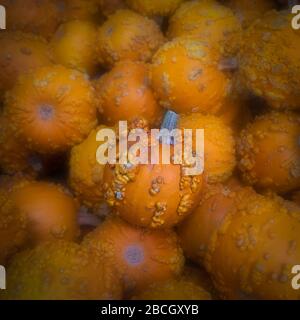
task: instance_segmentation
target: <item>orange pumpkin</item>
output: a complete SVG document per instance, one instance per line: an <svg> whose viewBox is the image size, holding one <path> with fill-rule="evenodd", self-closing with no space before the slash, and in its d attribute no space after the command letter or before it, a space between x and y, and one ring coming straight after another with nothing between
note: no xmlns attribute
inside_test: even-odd
<svg viewBox="0 0 300 320"><path fill-rule="evenodd" d="M292 15L284 11L276 11L274 10L267 13L261 20L257 20L244 34L240 54L239 68L241 77L246 87L253 93L259 97L264 98L272 108L281 109L300 109L300 94L299 90L300 84L300 76L299 72L300 68L299 54L300 48L300 33L296 31L291 27Z"/></svg>
<svg viewBox="0 0 300 320"><path fill-rule="evenodd" d="M40 67L46 66L51 64L50 56L47 43L44 39L34 35L17 31L18 32L11 32L1 31L0 36L0 44L1 48L0 55L1 76L0 81L0 94L1 96L8 90L14 86L19 76L20 75L36 69Z"/></svg>
<svg viewBox="0 0 300 320"><path fill-rule="evenodd" d="M212 115L205 115L198 113L197 114L185 115L179 118L178 129L204 129L204 172L209 183L222 182L227 180L232 174L236 164L235 151L235 142L231 128L225 125L222 119Z"/></svg>
<svg viewBox="0 0 300 320"><path fill-rule="evenodd" d="M269 11L275 8L276 5L275 5L274 1L270 0L251 0L253 1L245 0L227 0L226 3L233 11L237 17L241 22L244 28L248 28L252 23L259 19L263 18L264 14Z"/></svg>
<svg viewBox="0 0 300 320"><path fill-rule="evenodd" d="M7 94L5 109L6 114L13 125L15 132L20 139L25 142L30 150L44 154L48 154L62 152L67 150L74 145L80 143L97 124L95 103L93 87L83 74L77 71L66 68L62 66L52 66L39 69L34 72L20 78L14 89Z"/></svg>
<svg viewBox="0 0 300 320"><path fill-rule="evenodd" d="M30 243L34 245L44 242L57 239L70 240L75 240L79 234L79 229L77 221L77 204L71 196L67 194L65 190L61 187L56 185L44 182L31 182L33 183L28 183L24 186L18 187L15 191L11 193L10 198L13 204L11 212L25 216L28 221L28 230Z"/></svg>
<svg viewBox="0 0 300 320"><path fill-rule="evenodd" d="M17 188L29 182L26 179L20 176L21 177L0 176L0 264L5 265L8 259L14 254L21 249L27 244L28 236L28 230L27 232L28 222L27 217L20 212L11 212L12 202L10 198L10 194Z"/></svg>
<svg viewBox="0 0 300 320"><path fill-rule="evenodd" d="M300 230L299 209L288 209L282 205L282 201L259 195L253 192L243 190L235 195L236 211L232 211L226 218L221 228L213 235L205 264L207 269L212 275L214 283L220 294L221 298L228 299L300 299L300 292L292 288L291 281L294 276L291 271L293 266L298 264L300 257L299 245L300 241Z"/></svg>
<svg viewBox="0 0 300 320"><path fill-rule="evenodd" d="M239 43L241 35L241 25L238 19L230 8L226 7L214 0L202 0L200 1L189 1L182 4L171 18L169 24L168 35L171 39L184 36L194 36L209 44L209 45L218 47L222 52L227 51L235 54L239 47Z"/></svg>
<svg viewBox="0 0 300 320"><path fill-rule="evenodd" d="M114 207L119 215L128 222L134 225L150 228L169 228L174 226L180 222L193 211L196 205L199 196L201 192L203 179L202 175L184 175L185 165L175 164L172 163L168 164L162 164L162 144L160 144L160 158L157 164L121 165L123 164L107 165L104 171L104 181L103 186L105 199L110 206ZM172 145L170 148L172 156L174 150Z"/></svg>
<svg viewBox="0 0 300 320"><path fill-rule="evenodd" d="M250 188L243 188L230 182L228 185L210 186L199 207L195 212L180 228L179 232L184 248L189 256L199 263L204 263L206 270L210 273L215 286L221 298L226 299L299 299L299 293L291 288L291 280L293 276L291 269L299 259L299 252L298 248L300 224L299 215L300 210L298 206L292 206L278 197L263 196L256 193Z"/></svg>
<svg viewBox="0 0 300 320"><path fill-rule="evenodd" d="M74 20L63 24L59 27L51 41L51 46L54 58L56 62L70 68L76 69L82 72L93 74L97 71L97 58L95 46L97 31L96 26L92 22L79 20Z"/></svg>
<svg viewBox="0 0 300 320"><path fill-rule="evenodd" d="M165 1L157 0L126 0L126 2L130 8L144 15L151 16L168 16L172 14L176 9L184 0L163 0Z"/></svg>
<svg viewBox="0 0 300 320"><path fill-rule="evenodd" d="M188 281L184 279L173 279L163 282L153 283L141 292L134 296L132 300L211 300L211 295L204 289L200 286L196 284L191 281Z"/></svg>
<svg viewBox="0 0 300 320"><path fill-rule="evenodd" d="M300 151L299 146L300 124L300 119L299 115L292 113L282 113L273 111L258 117L243 130L238 141L237 149L239 157L239 167L246 182L259 188L268 189L281 193L292 191L300 187Z"/></svg>
<svg viewBox="0 0 300 320"><path fill-rule="evenodd" d="M104 126L100 126L89 134L88 138L71 150L69 176L69 183L72 189L81 202L82 203L89 208L97 210L103 201L103 193L102 186L103 182L104 166L98 163L96 157L97 149L102 143L97 141L96 138L98 131L105 128Z"/></svg>
<svg viewBox="0 0 300 320"><path fill-rule="evenodd" d="M144 62L149 61L154 53L164 41L164 37L159 28L154 21L140 15L132 11L123 9L125 10L118 10L115 14L111 15L105 23L99 28L97 42L97 49L100 63L107 67L111 67L117 62L123 60L142 61Z"/></svg>
<svg viewBox="0 0 300 320"><path fill-rule="evenodd" d="M169 230L165 231L161 231L145 230L140 228L136 228L116 217L110 217L105 222L92 232L86 236L83 242L83 246L90 248L96 253L116 267L117 272L122 278L125 288L128 292L134 290L140 290L155 281L161 281L166 280L180 274L184 263L184 259L176 234Z"/></svg>
<svg viewBox="0 0 300 320"><path fill-rule="evenodd" d="M5 6L6 10L7 20L7 29L13 31L18 30L26 32L31 32L49 38L55 31L58 26L61 22L63 18L61 9L58 1L48 0L25 0L27 1L19 0L2 0L1 4Z"/></svg>
<svg viewBox="0 0 300 320"><path fill-rule="evenodd" d="M219 53L212 47L207 45L195 38L177 38L161 47L153 58L152 64L150 70L150 77L153 89L161 105L178 113L202 112L215 113L219 111L222 103L227 96L229 92L231 82L229 74L219 68L219 64L221 57Z"/></svg>
<svg viewBox="0 0 300 320"><path fill-rule="evenodd" d="M103 121L109 125L115 124L119 121L128 121L132 123L139 122L141 119L143 123L151 126L158 125L162 117L162 110L156 101L153 93L149 85L148 72L148 66L138 62L123 61L115 65L115 66L112 70L104 75L98 80L95 81L95 86L98 103L98 109L102 117Z"/></svg>
<svg viewBox="0 0 300 320"><path fill-rule="evenodd" d="M113 266L95 256L85 248L75 243L60 241L55 241L41 245L34 249L25 251L15 256L7 271L7 290L1 293L1 298L11 300L101 300L122 299L122 290L120 281L114 270Z"/></svg>
<svg viewBox="0 0 300 320"><path fill-rule="evenodd" d="M231 179L228 183L208 185L204 190L200 201L197 207L189 217L179 226L178 231L179 237L181 241L181 244L186 255L195 262L202 266L204 258L207 253L212 236L216 230L220 229L227 215L234 209L236 192L242 187L237 180Z"/></svg>

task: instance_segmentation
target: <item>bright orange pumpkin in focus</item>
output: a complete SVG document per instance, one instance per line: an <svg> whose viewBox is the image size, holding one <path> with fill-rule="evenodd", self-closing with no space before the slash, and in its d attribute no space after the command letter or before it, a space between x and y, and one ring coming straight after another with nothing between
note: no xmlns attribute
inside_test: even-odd
<svg viewBox="0 0 300 320"><path fill-rule="evenodd" d="M203 175L185 175L185 164L162 164L162 144L160 144L160 157L157 164L122 165L124 164L107 165L104 171L104 178L103 183L104 193L104 197L108 204L113 207L122 218L133 225L150 228L169 228L176 225L192 212L196 205L202 189L203 179ZM171 156L174 150L171 145Z"/></svg>

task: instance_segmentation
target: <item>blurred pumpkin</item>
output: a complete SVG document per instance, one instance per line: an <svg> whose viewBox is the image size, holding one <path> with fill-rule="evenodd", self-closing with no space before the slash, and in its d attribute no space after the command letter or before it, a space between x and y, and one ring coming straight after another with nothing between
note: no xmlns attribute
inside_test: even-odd
<svg viewBox="0 0 300 320"><path fill-rule="evenodd" d="M38 69L34 72L21 77L16 85L7 95L4 112L13 125L14 132L21 140L27 144L28 149L44 154L51 154L66 151L72 146L81 142L97 124L94 91L92 86L83 74L75 70L69 69L62 66L52 66Z"/></svg>
<svg viewBox="0 0 300 320"><path fill-rule="evenodd" d="M123 61L116 64L114 68L109 72L105 74L98 80L95 81L95 86L98 105L98 109L102 117L103 122L109 125L113 125L120 121L127 121L131 123L135 123L141 121L146 125L150 126L159 125L163 111L156 101L149 83L148 72L148 66L142 63L127 61Z"/></svg>
<svg viewBox="0 0 300 320"><path fill-rule="evenodd" d="M178 38L164 44L154 56L150 69L150 79L155 94L160 103L164 108L172 110L178 113L185 113L204 112L214 114L220 110L222 104L229 93L231 84L231 76L219 68L221 57L217 50L195 38Z"/></svg>
<svg viewBox="0 0 300 320"><path fill-rule="evenodd" d="M19 214L25 217L28 221L28 239L32 245L36 245L42 242L58 239L68 240L70 241L75 240L79 235L79 228L77 220L77 216L78 206L75 200L60 186L45 182L31 182L17 188L11 193L9 198L12 201L11 214Z"/></svg>
<svg viewBox="0 0 300 320"><path fill-rule="evenodd" d="M169 24L168 33L168 37L172 39L177 37L188 36L194 36L211 46L216 47L224 54L235 54L238 50L242 31L240 22L231 9L214 0L200 0L198 1L189 1L185 2L179 7L171 18Z"/></svg>
<svg viewBox="0 0 300 320"><path fill-rule="evenodd" d="M48 39L54 33L56 29L63 19L63 13L59 4L59 1L47 0L2 0L1 4L5 6L6 10L7 28L12 31L19 30L25 32L29 32L43 36Z"/></svg>
<svg viewBox="0 0 300 320"><path fill-rule="evenodd" d="M87 139L80 144L72 148L70 157L69 172L69 183L72 189L81 202L82 203L89 208L96 210L101 206L103 199L103 183L104 165L99 164L96 157L97 149L104 142L97 142L97 134L99 130L107 128L103 126L101 126L91 131Z"/></svg>
<svg viewBox="0 0 300 320"><path fill-rule="evenodd" d="M101 300L122 299L122 289L120 281L112 266L108 264L105 260L95 256L90 251L75 243L64 241L53 241L41 245L31 250L27 250L15 256L7 271L7 289L1 295L1 299L14 300Z"/></svg>
<svg viewBox="0 0 300 320"><path fill-rule="evenodd" d="M109 217L107 220L92 232L86 236L83 242L83 246L90 248L93 252L111 263L121 277L127 292L135 292L144 288L148 285L155 281L162 281L173 277L180 274L182 270L184 262L184 258L175 233L171 230L161 231L147 230L131 226L117 217Z"/></svg>
<svg viewBox="0 0 300 320"><path fill-rule="evenodd" d="M60 25L60 26L54 35L51 42L51 47L56 63L93 75L97 70L97 58L95 45L97 34L96 26L92 22L79 20L74 20Z"/></svg>
<svg viewBox="0 0 300 320"><path fill-rule="evenodd" d="M240 76L244 84L249 91L259 97L265 99L271 108L282 109L299 110L300 106L300 76L299 72L300 68L299 55L300 47L299 32L291 27L291 23L293 15L286 11L279 11L273 10L269 12L260 20L255 21L244 33L240 52L239 67Z"/></svg>
<svg viewBox="0 0 300 320"><path fill-rule="evenodd" d="M108 18L106 22L99 28L97 40L97 49L99 61L104 67L112 67L117 62L123 60L141 61L146 62L150 60L155 52L164 41L164 37L159 27L154 21L140 15L133 11L124 9L125 10L119 10Z"/></svg>
<svg viewBox="0 0 300 320"><path fill-rule="evenodd" d="M207 291L197 284L187 280L183 279L174 279L163 282L153 283L141 292L134 296L132 300L194 300L211 300L211 295Z"/></svg>
<svg viewBox="0 0 300 320"><path fill-rule="evenodd" d="M253 1L245 0L227 0L226 5L231 8L237 17L241 22L244 28L248 28L252 23L259 19L263 18L264 14L271 10L276 8L276 4L271 0L251 0Z"/></svg>
<svg viewBox="0 0 300 320"><path fill-rule="evenodd" d="M211 239L215 231L221 227L227 215L234 209L236 192L243 187L241 185L236 179L232 179L228 182L223 184L219 183L220 184L207 185L204 191L197 207L193 212L178 228L178 232L182 247L186 255L196 263L202 266L209 247Z"/></svg>
<svg viewBox="0 0 300 320"><path fill-rule="evenodd" d="M27 73L41 67L51 65L51 59L47 42L42 38L32 34L20 32L21 31L11 32L1 31L0 36L0 44L1 48L0 55L1 76L0 81L0 95L3 96L6 91L11 89L16 83L19 76L24 73Z"/></svg>
<svg viewBox="0 0 300 320"><path fill-rule="evenodd" d="M222 119L212 115L206 115L198 113L197 114L185 115L179 118L178 129L204 129L204 171L206 178L209 183L213 183L226 181L232 174L236 166L235 143L233 132L230 127L227 126ZM195 139L193 142L193 147L195 150Z"/></svg>
<svg viewBox="0 0 300 320"><path fill-rule="evenodd" d="M273 111L258 117L243 130L238 141L237 148L239 159L239 168L245 181L250 184L259 188L268 189L281 193L285 193L296 189L300 187L300 150L299 146L300 124L300 116L291 112L281 112Z"/></svg>
<svg viewBox="0 0 300 320"><path fill-rule="evenodd" d="M27 245L28 237L28 220L26 216L21 212L11 211L13 204L10 198L10 194L17 188L25 185L30 182L25 178L21 176L0 176L0 265L6 265L7 261L12 256L17 252L22 249Z"/></svg>

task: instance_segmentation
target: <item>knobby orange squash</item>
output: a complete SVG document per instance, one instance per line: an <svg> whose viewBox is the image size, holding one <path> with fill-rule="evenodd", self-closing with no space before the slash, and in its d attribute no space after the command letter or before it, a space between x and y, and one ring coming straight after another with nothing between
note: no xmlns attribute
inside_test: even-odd
<svg viewBox="0 0 300 320"><path fill-rule="evenodd" d="M5 113L13 125L15 134L24 142L25 142L30 150L45 154L51 154L66 151L72 146L81 142L97 124L94 90L88 79L80 72L60 66L54 66L41 68L32 73L22 76L15 87L8 93L5 106Z"/></svg>

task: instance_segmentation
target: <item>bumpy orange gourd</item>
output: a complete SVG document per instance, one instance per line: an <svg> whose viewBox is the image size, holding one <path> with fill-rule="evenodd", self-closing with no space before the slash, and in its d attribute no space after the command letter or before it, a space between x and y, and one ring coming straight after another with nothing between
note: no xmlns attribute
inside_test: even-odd
<svg viewBox="0 0 300 320"><path fill-rule="evenodd" d="M167 164L163 164L162 159L162 143L160 146L160 156L158 164L144 164L134 165L130 164L126 165L119 164L113 165L107 165L104 172L104 197L108 204L116 209L119 215L128 222L134 225L150 228L169 228L176 225L192 212L197 202L197 200L202 190L203 177L201 174L197 175L185 175L185 164ZM171 147L171 156L175 150Z"/></svg>
<svg viewBox="0 0 300 320"><path fill-rule="evenodd" d="M225 125L222 119L212 115L205 115L198 113L197 114L183 115L180 119L178 125L178 129L204 129L204 172L209 183L212 183L226 181L232 174L236 164L235 151L235 142L231 128ZM194 143L194 149L195 147L195 141Z"/></svg>
<svg viewBox="0 0 300 320"><path fill-rule="evenodd" d="M162 1L160 0L126 0L126 2L130 8L144 15L151 16L168 16L173 13L176 9L184 0L166 0Z"/></svg>
<svg viewBox="0 0 300 320"><path fill-rule="evenodd" d="M63 24L59 27L51 41L51 46L54 58L57 64L61 64L67 67L73 68L86 73L93 74L96 72L97 60L95 45L97 34L96 26L92 22L79 20L74 20Z"/></svg>
<svg viewBox="0 0 300 320"><path fill-rule="evenodd" d="M27 1L19 0L2 0L1 4L5 6L6 10L7 22L7 29L13 31L18 30L26 32L31 32L49 38L55 31L58 26L61 22L63 18L62 11L59 4L59 1L47 0L25 0Z"/></svg>
<svg viewBox="0 0 300 320"><path fill-rule="evenodd" d="M89 247L114 266L122 278L125 288L128 292L142 289L153 282L166 280L180 274L182 270L184 262L184 258L175 233L171 230L163 231L155 231L136 228L116 217L110 217L101 225L92 232L86 236L83 242L83 246Z"/></svg>
<svg viewBox="0 0 300 320"><path fill-rule="evenodd" d="M244 28L248 27L254 22L258 19L262 18L265 13L275 8L275 4L274 1L270 0L251 0L253 1L245 0L229 0L225 2L233 11L237 17L241 22Z"/></svg>
<svg viewBox="0 0 300 320"><path fill-rule="evenodd" d="M266 14L262 19L255 22L244 34L243 39L243 43L241 47L239 68L241 76L246 87L256 95L265 99L272 108L283 109L300 109L300 94L299 90L300 84L300 71L299 53L300 49L299 32L291 27L292 16L283 10L279 12L274 10Z"/></svg>
<svg viewBox="0 0 300 320"><path fill-rule="evenodd" d="M299 115L292 113L282 113L273 111L257 118L242 131L239 139L237 149L239 157L239 167L246 182L261 188L268 189L281 193L283 193L297 189L300 185L300 151L299 146L300 124L300 119Z"/></svg>
<svg viewBox="0 0 300 320"><path fill-rule="evenodd" d="M289 209L283 205L281 200L265 197L246 190L236 193L236 210L228 214L221 228L212 236L209 252L205 260L206 268L212 275L214 283L223 299L300 299L300 292L293 289L291 282L293 277L292 266L297 265L300 258L299 239L300 232L299 207Z"/></svg>
<svg viewBox="0 0 300 320"><path fill-rule="evenodd" d="M105 67L112 66L117 62L122 60L143 61L149 61L154 53L164 42L164 37L158 26L155 22L132 11L123 9L118 11L109 17L107 21L99 28L97 42L97 49L100 63L104 65Z"/></svg>
<svg viewBox="0 0 300 320"><path fill-rule="evenodd" d="M71 241L76 239L79 234L79 229L77 221L77 204L71 196L67 194L65 190L61 187L50 183L42 182L32 182L25 185L26 186L19 187L10 194L10 199L13 204L10 212L24 215L28 221L28 231L31 244L36 245L42 242L58 239L69 240Z"/></svg>
<svg viewBox="0 0 300 320"><path fill-rule="evenodd" d="M35 35L21 32L20 31L12 32L1 31L0 36L0 44L1 48L0 55L1 76L0 81L0 94L1 96L8 90L14 86L19 76L20 75L44 66L50 65L51 62L48 45L44 39Z"/></svg>
<svg viewBox="0 0 300 320"><path fill-rule="evenodd" d="M234 209L236 192L243 187L239 183L236 179L231 179L228 183L222 184L217 184L209 185L205 188L200 201L197 207L193 212L178 228L178 232L182 247L186 255L195 262L201 265L203 264L205 256L209 248L210 241L214 232L221 227L228 213L229 213Z"/></svg>
<svg viewBox="0 0 300 320"><path fill-rule="evenodd" d="M120 281L112 266L102 259L100 259L86 249L75 243L60 241L55 241L41 245L34 249L25 251L15 256L7 271L7 290L1 294L1 299L16 300L101 300L122 299L122 290Z"/></svg>
<svg viewBox="0 0 300 320"><path fill-rule="evenodd" d="M98 163L96 157L97 149L103 143L97 141L97 134L99 130L107 128L103 126L101 126L91 131L87 139L80 144L72 148L70 157L69 184L76 195L83 204L89 208L96 209L100 206L103 200L103 183L104 165Z"/></svg>
<svg viewBox="0 0 300 320"><path fill-rule="evenodd" d="M66 151L74 145L80 143L97 124L95 103L93 87L83 74L77 71L60 66L52 66L39 69L34 72L20 78L16 86L7 95L5 107L5 112L10 122L14 124L15 133L25 142L30 150L45 154L49 154Z"/></svg>
<svg viewBox="0 0 300 320"><path fill-rule="evenodd" d="M207 43L211 46L218 47L221 52L235 53L238 49L241 35L241 24L231 9L226 7L214 0L200 0L198 1L189 1L183 4L176 10L175 14L171 17L169 25L168 34L169 38L174 38L184 36L194 36Z"/></svg>
<svg viewBox="0 0 300 320"><path fill-rule="evenodd" d="M177 38L161 47L155 55L153 59L150 71L150 76L153 89L161 105L178 113L202 112L215 113L219 111L222 103L230 91L230 76L218 67L221 59L220 54L212 47L194 38Z"/></svg>
<svg viewBox="0 0 300 320"><path fill-rule="evenodd" d="M211 300L211 296L205 289L191 281L188 281L184 279L174 279L163 282L154 283L133 297L133 300Z"/></svg>
<svg viewBox="0 0 300 320"><path fill-rule="evenodd" d="M207 270L211 275L215 286L221 298L226 299L299 299L299 293L291 288L291 280L294 276L291 271L299 259L299 232L300 228L299 207L295 206L289 206L280 198L263 196L256 193L250 188L231 187L228 191L227 186L214 186L210 189L217 192L204 200L191 218L184 223L179 232L185 251L199 263L204 263Z"/></svg>
<svg viewBox="0 0 300 320"><path fill-rule="evenodd" d="M95 81L95 86L99 112L102 116L102 120L109 125L115 124L119 121L127 121L131 123L136 123L140 121L150 126L159 125L163 113L162 109L158 104L150 87L148 75L148 66L139 62L123 61L115 65L115 66L111 71L103 75L100 79Z"/></svg>
<svg viewBox="0 0 300 320"><path fill-rule="evenodd" d="M28 183L27 179L26 179L21 176L17 176L13 177L9 176L0 176L0 264L5 265L8 259L27 244L28 236L28 220L26 216L20 212L10 212L13 204L10 198L10 195L15 189Z"/></svg>

